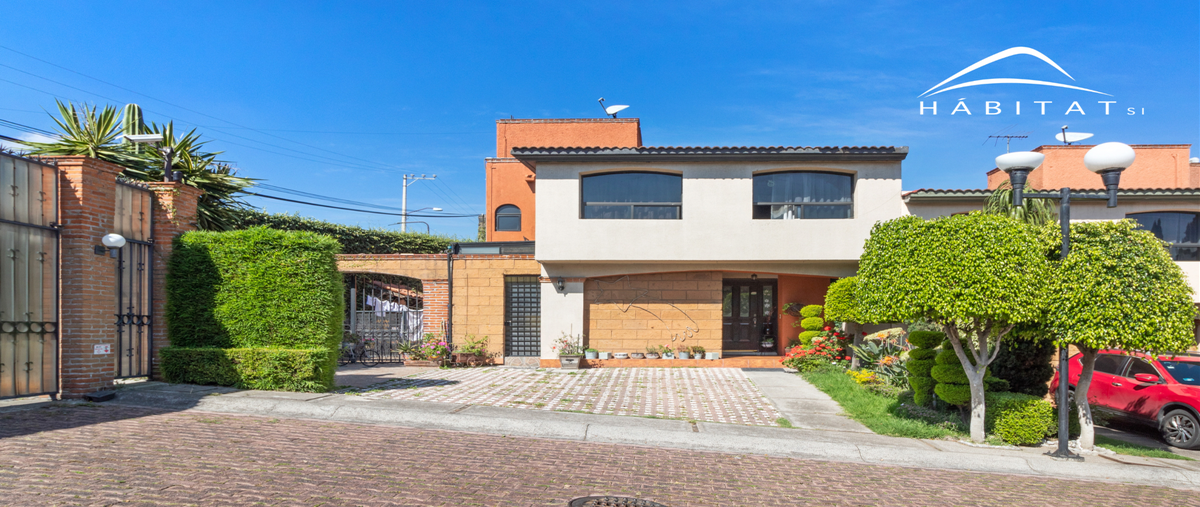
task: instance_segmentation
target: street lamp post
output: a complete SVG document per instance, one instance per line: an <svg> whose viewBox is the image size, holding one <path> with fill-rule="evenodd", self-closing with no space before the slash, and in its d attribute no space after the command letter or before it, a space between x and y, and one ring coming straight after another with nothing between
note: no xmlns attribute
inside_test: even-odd
<svg viewBox="0 0 1200 507"><path fill-rule="evenodd" d="M423 174L419 177L409 174L403 175L402 188L402 204L401 208L405 210L400 223L401 227L401 232L406 232L408 215L410 211L407 211L407 192L408 186L421 180L431 180L436 179L436 175L432 175L431 177L427 177Z"/></svg>
<svg viewBox="0 0 1200 507"><path fill-rule="evenodd" d="M1086 193L1073 193L1069 187L1064 187L1057 193L1025 193L1024 189L1029 173L1041 165L1045 155L1034 152L1017 152L1007 153L996 158L997 167L1008 173L1013 190L1013 206L1022 207L1024 197L1035 198L1060 199L1060 225L1062 236L1061 259L1065 261L1070 251L1070 199L1105 199L1109 208L1117 207L1117 192L1121 173L1133 163L1136 154L1132 148L1122 143L1110 142L1095 146L1085 154L1084 163L1089 170L1100 175L1106 188L1106 194ZM1059 347L1058 383L1059 431L1057 450L1049 454L1053 457L1071 459L1083 459L1069 451L1068 362L1068 347Z"/></svg>
<svg viewBox="0 0 1200 507"><path fill-rule="evenodd" d="M437 212L443 211L443 209L439 207L428 207L410 211L404 210L402 217L402 221L391 225L401 225L401 232L406 232L406 228L408 221L408 214L425 210L429 210ZM430 231L428 223L423 221L414 221L411 223L421 223L427 226L427 235Z"/></svg>
<svg viewBox="0 0 1200 507"><path fill-rule="evenodd" d="M173 160L175 153L174 147L164 146L159 144L156 148L163 160L163 165L162 169L164 182L179 181L182 179L182 173L178 171L172 171ZM131 142L139 144L161 143L165 137L160 133L153 133L151 134L125 134L124 137Z"/></svg>

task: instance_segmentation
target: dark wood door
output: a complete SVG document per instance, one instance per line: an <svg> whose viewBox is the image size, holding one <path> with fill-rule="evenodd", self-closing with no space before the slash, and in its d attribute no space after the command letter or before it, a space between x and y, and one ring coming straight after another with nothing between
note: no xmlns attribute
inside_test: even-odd
<svg viewBox="0 0 1200 507"><path fill-rule="evenodd" d="M727 279L723 281L723 350L724 354L757 353L761 350L760 344L765 332L775 329L777 297L777 280Z"/></svg>

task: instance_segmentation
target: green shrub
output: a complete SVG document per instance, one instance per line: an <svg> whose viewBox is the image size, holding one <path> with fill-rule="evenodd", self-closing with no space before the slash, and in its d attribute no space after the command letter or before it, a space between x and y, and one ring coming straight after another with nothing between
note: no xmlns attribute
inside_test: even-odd
<svg viewBox="0 0 1200 507"><path fill-rule="evenodd" d="M333 385L336 359L328 349L239 348L188 348L171 346L160 350L162 374L167 382L227 386L248 389L277 390L309 392L321 392L329 390Z"/></svg>
<svg viewBox="0 0 1200 507"><path fill-rule="evenodd" d="M342 245L342 253L353 254L432 253L444 253L449 245L459 240L452 237L432 235L421 233L402 233L385 229L371 229L327 222L291 214L270 214L254 210L237 211L231 229L246 229L256 227L266 227L278 230L310 232L324 234L333 238Z"/></svg>
<svg viewBox="0 0 1200 507"><path fill-rule="evenodd" d="M937 364L931 369L930 374L933 379L940 383L955 384L967 384L968 380L964 368L959 364Z"/></svg>
<svg viewBox="0 0 1200 507"><path fill-rule="evenodd" d="M936 357L938 352L936 349L928 348L918 348L910 351L908 356L909 360L931 360Z"/></svg>
<svg viewBox="0 0 1200 507"><path fill-rule="evenodd" d="M323 350L327 353L308 356L327 362L320 369L332 372L342 337L343 301L342 275L338 272L335 257L341 246L331 238L314 233L281 231L262 227L228 232L190 232L175 240L174 251L168 262L166 311L168 332L172 347L185 348ZM241 385L254 385L258 388L279 389L309 385L301 381L290 381L284 373L260 372L255 368L252 376L240 379ZM287 371L294 368L292 362L267 362L263 365L277 365ZM222 370L220 364L200 369L210 373ZM257 361L258 356L243 354L240 358ZM225 374L203 378L229 378ZM331 372L326 387L332 387Z"/></svg>
<svg viewBox="0 0 1200 507"><path fill-rule="evenodd" d="M930 359L922 359L918 360L914 359L909 359L905 364L911 376L931 378L931 370L936 364L934 360Z"/></svg>
<svg viewBox="0 0 1200 507"><path fill-rule="evenodd" d="M927 376L910 376L908 380L913 392L914 402L922 406L927 406L932 398L932 393L936 384L935 380Z"/></svg>
<svg viewBox="0 0 1200 507"><path fill-rule="evenodd" d="M934 349L945 340L945 334L941 332L929 331L912 331L908 334L907 341L916 347L924 349Z"/></svg>
<svg viewBox="0 0 1200 507"><path fill-rule="evenodd" d="M1045 396L1048 391L1048 385L1055 371L1052 362L1056 349L1052 341L1032 332L1021 330L1013 332L1018 339L1006 340L994 361L989 367L993 375L1008 381L1012 391L1035 396Z"/></svg>
<svg viewBox="0 0 1200 507"><path fill-rule="evenodd" d="M955 364L961 366L961 362L953 349L948 342L943 344L941 349L935 357L936 364L945 365Z"/></svg>
<svg viewBox="0 0 1200 507"><path fill-rule="evenodd" d="M824 308L820 305L808 305L801 308L800 313L801 317L806 319L821 316L824 310Z"/></svg>
<svg viewBox="0 0 1200 507"><path fill-rule="evenodd" d="M935 386L934 391L942 400L951 405L959 406L968 404L971 399L970 386L966 384L955 384L939 383Z"/></svg>
<svg viewBox="0 0 1200 507"><path fill-rule="evenodd" d="M825 326L825 322L822 318L818 317L810 317L804 318L801 322L801 327L808 331L821 331Z"/></svg>
<svg viewBox="0 0 1200 507"><path fill-rule="evenodd" d="M803 345L807 346L811 345L813 338L820 335L822 333L819 331L804 331L799 334L798 339L799 343Z"/></svg>
<svg viewBox="0 0 1200 507"><path fill-rule="evenodd" d="M985 402L987 407L985 423L988 432L995 434L1009 444L1018 445L1035 445L1043 441L1045 437L1054 433L1056 420L1053 407L1050 403L1039 397L1017 393L1003 392L995 392L986 394Z"/></svg>
<svg viewBox="0 0 1200 507"><path fill-rule="evenodd" d="M824 311L826 319L837 322L847 322L858 321L855 313L854 292L857 280L856 276L837 280L828 287L825 299Z"/></svg>
<svg viewBox="0 0 1200 507"><path fill-rule="evenodd" d="M984 380L985 392L1010 392L1010 384L1007 380L992 376L985 376Z"/></svg>

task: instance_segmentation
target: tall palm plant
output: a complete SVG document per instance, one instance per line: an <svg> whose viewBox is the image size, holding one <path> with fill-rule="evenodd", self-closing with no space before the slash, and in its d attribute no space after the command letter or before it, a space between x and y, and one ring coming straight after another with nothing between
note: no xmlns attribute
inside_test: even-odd
<svg viewBox="0 0 1200 507"><path fill-rule="evenodd" d="M990 194L983 208L984 213L1009 216L1029 224L1039 227L1051 224L1056 224L1058 220L1057 210L1052 200L1048 199L1033 199L1027 198L1023 199L1024 205L1020 207L1013 206L1012 189L1010 182L1005 180Z"/></svg>
<svg viewBox="0 0 1200 507"><path fill-rule="evenodd" d="M126 105L122 115L114 106L106 106L98 112L95 106L78 106L57 102L61 118L53 118L59 127L60 138L48 143L27 142L32 154L53 156L84 155L124 166L124 175L132 179L146 181L161 181L163 177L163 158L158 150L132 143L122 138L123 134L159 133L163 135L161 146L173 148L174 152L170 170L182 172L184 183L204 191L198 206L197 225L204 230L224 230L230 227L233 213L248 206L237 195L252 185L254 180L236 175L236 169L217 159L221 152L206 152L203 147L206 143L194 129L179 137L175 136L173 123L147 125L143 122L141 108L135 104Z"/></svg>

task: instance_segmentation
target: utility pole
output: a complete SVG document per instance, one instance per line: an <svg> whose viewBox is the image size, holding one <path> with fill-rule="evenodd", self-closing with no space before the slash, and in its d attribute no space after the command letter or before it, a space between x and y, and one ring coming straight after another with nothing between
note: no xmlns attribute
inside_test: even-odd
<svg viewBox="0 0 1200 507"><path fill-rule="evenodd" d="M418 177L418 176L410 174L406 174L403 176L402 199L402 207L403 211L401 223L401 232L406 232L406 227L408 214L407 199L407 189L409 185L421 180L432 180L436 179L436 175L432 175L431 177L427 177L423 174Z"/></svg>

